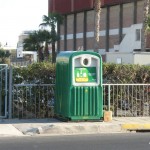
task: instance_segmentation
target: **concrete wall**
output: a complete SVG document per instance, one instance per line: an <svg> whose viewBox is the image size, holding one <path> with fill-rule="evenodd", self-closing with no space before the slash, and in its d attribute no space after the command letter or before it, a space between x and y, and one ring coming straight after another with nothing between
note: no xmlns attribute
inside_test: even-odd
<svg viewBox="0 0 150 150"><path fill-rule="evenodd" d="M133 54L131 53L125 53L113 52L110 52L106 53L106 62L110 63L125 64L133 64L134 63L133 58Z"/></svg>
<svg viewBox="0 0 150 150"><path fill-rule="evenodd" d="M150 65L150 53L146 52L141 52L127 53L121 52L123 53L117 52L108 52L110 53L106 53L106 62L110 63L125 64L133 64L146 65Z"/></svg>
<svg viewBox="0 0 150 150"><path fill-rule="evenodd" d="M134 55L134 64L145 65L150 65L150 53L146 52L142 52L140 53L136 53L132 54Z"/></svg>
<svg viewBox="0 0 150 150"><path fill-rule="evenodd" d="M136 40L136 29L140 29L141 31L142 27L142 24L135 24L137 25L133 25L129 28L127 33L126 34L119 47L119 51L122 52L133 52L134 49L141 49L141 38L140 36L140 40Z"/></svg>

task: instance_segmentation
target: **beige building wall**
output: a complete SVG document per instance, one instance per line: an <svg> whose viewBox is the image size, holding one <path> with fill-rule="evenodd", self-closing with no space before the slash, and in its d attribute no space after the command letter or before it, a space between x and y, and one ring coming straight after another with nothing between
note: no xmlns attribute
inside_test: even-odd
<svg viewBox="0 0 150 150"><path fill-rule="evenodd" d="M76 31L77 31L76 38L77 38L76 41L76 47L77 51L80 47L83 47L83 28L84 14L82 11L81 13L79 13L77 14L77 18Z"/></svg>
<svg viewBox="0 0 150 150"><path fill-rule="evenodd" d="M119 17L120 9L120 5L116 5L114 6L110 6L109 23L109 37L108 35L109 50L110 52L114 50L114 45L119 45L119 31L120 15ZM129 27L133 24L134 20L134 2L130 2L132 3L127 3L122 5L123 7L123 15L122 19L123 23L122 28L122 34L123 39L125 35L126 34ZM90 10L88 11L87 12L87 18L86 31L87 29L86 38L86 49L89 50L93 49L94 45L94 10ZM80 13L76 13L76 44L76 51L79 48L84 46L83 40L84 24L84 12L78 12ZM106 25L107 17L106 19L107 12L107 8L102 8L100 24L100 36L99 49L105 51L106 49ZM73 50L74 41L73 36L74 18L74 14L68 14L67 19L67 50ZM139 1L137 1L137 23L142 23L142 19L143 15L142 13L143 9L143 0ZM64 51L64 26L61 26L60 31L61 36L62 38L60 42L60 49Z"/></svg>
<svg viewBox="0 0 150 150"><path fill-rule="evenodd" d="M87 33L89 34L86 34L87 38L86 39L86 46L87 50L93 50L94 42L93 35L94 37L94 31L93 33L94 29L94 11L92 10L88 11L87 12Z"/></svg>
<svg viewBox="0 0 150 150"><path fill-rule="evenodd" d="M64 35L64 23L60 25L60 35Z"/></svg>
<svg viewBox="0 0 150 150"><path fill-rule="evenodd" d="M84 13L82 12L80 13L78 13L77 16L77 27L76 25L77 28L76 29L77 33L83 33L83 27L84 17Z"/></svg>
<svg viewBox="0 0 150 150"><path fill-rule="evenodd" d="M61 25L60 26L60 51L64 51L64 24L63 24Z"/></svg>
<svg viewBox="0 0 150 150"><path fill-rule="evenodd" d="M106 30L106 12L107 12L106 8L102 8L101 12L100 21L100 30Z"/></svg>
<svg viewBox="0 0 150 150"><path fill-rule="evenodd" d="M133 9L134 11L134 7L133 3L126 3L128 4L124 4L123 7L123 27L130 27L133 23L133 19L135 18L133 18L134 16L134 12Z"/></svg>
<svg viewBox="0 0 150 150"><path fill-rule="evenodd" d="M110 29L117 29L119 26L119 13L120 7L121 6L118 5L110 7L110 21L109 19L110 25Z"/></svg>
<svg viewBox="0 0 150 150"><path fill-rule="evenodd" d="M93 36L92 38L87 38L87 50L93 50L94 42Z"/></svg>
<svg viewBox="0 0 150 150"><path fill-rule="evenodd" d="M72 39L68 39L67 42L67 51L72 51L73 49L73 40Z"/></svg>
<svg viewBox="0 0 150 150"><path fill-rule="evenodd" d="M116 6L114 6L110 7L110 16L109 23L110 21L109 25L110 24L109 26L111 30L113 29L117 29L117 31L118 32L114 33L114 35L109 35L109 48L113 49L112 48L115 46L113 45L118 45L119 43L119 16L120 6L118 5Z"/></svg>
<svg viewBox="0 0 150 150"><path fill-rule="evenodd" d="M83 50L83 39L79 39L81 38L77 39L76 40L76 46L77 44L76 49L77 50Z"/></svg>
<svg viewBox="0 0 150 150"><path fill-rule="evenodd" d="M67 18L67 34L73 34L74 21L73 18L74 20L74 15L72 14L70 15L68 15Z"/></svg>
<svg viewBox="0 0 150 150"><path fill-rule="evenodd" d="M106 45L106 41L105 43L106 37L104 36L100 36L100 43L99 41L100 44L99 45L100 49L105 49Z"/></svg>
<svg viewBox="0 0 150 150"><path fill-rule="evenodd" d="M143 13L144 1L138 1L137 4L137 11L138 9L137 14L137 23L141 23L143 20Z"/></svg>
<svg viewBox="0 0 150 150"><path fill-rule="evenodd" d="M64 40L60 40L60 50L58 51L64 51Z"/></svg>
<svg viewBox="0 0 150 150"><path fill-rule="evenodd" d="M94 28L94 11L92 10L90 11L88 11L87 14L87 32L90 32L94 30L93 26Z"/></svg>
<svg viewBox="0 0 150 150"><path fill-rule="evenodd" d="M73 50L73 34L74 20L74 15L72 14L70 15L68 15L67 18L67 36L68 34L67 39L67 50L70 50L68 51Z"/></svg>
<svg viewBox="0 0 150 150"><path fill-rule="evenodd" d="M109 38L109 48L114 48L114 45L118 45L119 43L119 34L115 34L117 35L110 35Z"/></svg>

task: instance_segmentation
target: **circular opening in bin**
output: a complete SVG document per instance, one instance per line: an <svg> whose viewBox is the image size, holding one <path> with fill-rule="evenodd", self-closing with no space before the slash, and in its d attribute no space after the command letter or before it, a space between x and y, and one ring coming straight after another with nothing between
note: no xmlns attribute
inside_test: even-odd
<svg viewBox="0 0 150 150"><path fill-rule="evenodd" d="M86 57L83 61L83 63L85 66L88 65L89 61Z"/></svg>

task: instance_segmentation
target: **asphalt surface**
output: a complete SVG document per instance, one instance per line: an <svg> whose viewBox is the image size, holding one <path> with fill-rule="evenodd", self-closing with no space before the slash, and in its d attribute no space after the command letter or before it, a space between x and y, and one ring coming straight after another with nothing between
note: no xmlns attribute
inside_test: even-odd
<svg viewBox="0 0 150 150"><path fill-rule="evenodd" d="M116 133L112 134L98 134L82 135L78 135L48 136L38 136L30 137L32 136L26 137L6 137L0 138L0 149L3 150L149 150L150 148L150 133Z"/></svg>

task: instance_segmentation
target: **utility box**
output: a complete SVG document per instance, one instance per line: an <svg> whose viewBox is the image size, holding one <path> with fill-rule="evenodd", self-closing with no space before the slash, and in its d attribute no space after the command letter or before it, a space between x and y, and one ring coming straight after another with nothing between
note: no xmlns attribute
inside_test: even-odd
<svg viewBox="0 0 150 150"><path fill-rule="evenodd" d="M60 52L56 60L56 84L55 105L55 113L56 117L61 117L68 120L98 120L103 117L103 98L102 77L102 61L101 56L97 53L93 52L81 51L74 52L72 51L68 51L64 52Z"/></svg>

